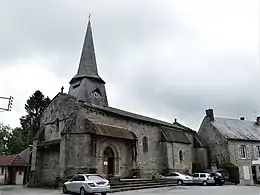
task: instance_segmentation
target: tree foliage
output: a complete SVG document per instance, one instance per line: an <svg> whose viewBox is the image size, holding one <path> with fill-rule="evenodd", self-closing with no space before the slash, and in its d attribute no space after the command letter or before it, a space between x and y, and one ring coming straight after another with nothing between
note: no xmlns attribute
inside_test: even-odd
<svg viewBox="0 0 260 195"><path fill-rule="evenodd" d="M22 128L23 133L27 136L27 140L28 144L32 144L33 139L38 131L40 127L40 119L41 115L45 108L50 102L51 101L49 97L45 97L41 91L40 90L36 90L33 94L34 95L30 96L25 105L25 109L27 113L27 115L21 117L20 120L20 121Z"/></svg>
<svg viewBox="0 0 260 195"><path fill-rule="evenodd" d="M5 155L9 154L9 140L11 132L11 128L8 126L3 125L5 124L0 123L0 155Z"/></svg>

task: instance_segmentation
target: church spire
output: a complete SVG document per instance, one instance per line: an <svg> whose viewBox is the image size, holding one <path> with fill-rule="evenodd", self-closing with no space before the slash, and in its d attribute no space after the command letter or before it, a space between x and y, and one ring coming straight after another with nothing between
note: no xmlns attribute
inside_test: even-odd
<svg viewBox="0 0 260 195"><path fill-rule="evenodd" d="M70 83L69 94L75 97L88 103L100 106L108 106L107 96L106 94L105 83L98 74L96 59L93 39L90 18L90 14L86 33L85 37L82 51L78 70L77 74L71 79Z"/></svg>
<svg viewBox="0 0 260 195"><path fill-rule="evenodd" d="M98 79L104 82L100 77L98 74L96 59L92 31L90 17L91 16L89 13L89 19L87 27L87 29L83 46L80 61L78 71L76 75L74 76L70 82L71 83L75 80L76 80L83 77L89 77Z"/></svg>

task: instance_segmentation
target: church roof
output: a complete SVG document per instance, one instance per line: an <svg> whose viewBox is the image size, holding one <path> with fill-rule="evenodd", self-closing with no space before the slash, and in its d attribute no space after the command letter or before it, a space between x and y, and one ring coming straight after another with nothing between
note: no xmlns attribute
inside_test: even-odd
<svg viewBox="0 0 260 195"><path fill-rule="evenodd" d="M74 76L70 82L71 83L75 80L79 79L83 77L89 77L87 78L97 79L104 83L105 83L102 79L98 74L96 59L94 45L93 37L92 32L91 24L90 20L89 20L86 33L84 42L81 55L78 71L76 75Z"/></svg>
<svg viewBox="0 0 260 195"><path fill-rule="evenodd" d="M259 141L260 139L260 125L256 124L256 122L247 120L234 119L226 118L214 117L214 121L211 122L212 125L217 129L226 137L229 139L248 140L255 141Z"/></svg>
<svg viewBox="0 0 260 195"><path fill-rule="evenodd" d="M162 133L164 137L165 141L170 142L176 142L188 144L191 144L191 142L187 136L183 131L177 130L167 127L161 127Z"/></svg>
<svg viewBox="0 0 260 195"><path fill-rule="evenodd" d="M151 123L156 124L163 126L166 126L174 128L181 130L183 130L192 133L196 133L195 131L187 128L185 128L176 124L170 123L156 119L141 115L126 111L111 107L102 107L94 105L92 105L84 103L83 106L92 107L99 110L111 113L113 114L122 116L130 118L137 120L139 120Z"/></svg>

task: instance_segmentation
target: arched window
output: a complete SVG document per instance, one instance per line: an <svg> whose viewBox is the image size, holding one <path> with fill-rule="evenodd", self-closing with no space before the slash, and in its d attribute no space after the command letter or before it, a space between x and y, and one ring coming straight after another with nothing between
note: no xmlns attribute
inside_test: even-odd
<svg viewBox="0 0 260 195"><path fill-rule="evenodd" d="M145 137L143 137L143 151L144 153L148 152L148 139L145 135Z"/></svg>
<svg viewBox="0 0 260 195"><path fill-rule="evenodd" d="M183 151L181 149L179 152L179 157L180 161L183 161Z"/></svg>

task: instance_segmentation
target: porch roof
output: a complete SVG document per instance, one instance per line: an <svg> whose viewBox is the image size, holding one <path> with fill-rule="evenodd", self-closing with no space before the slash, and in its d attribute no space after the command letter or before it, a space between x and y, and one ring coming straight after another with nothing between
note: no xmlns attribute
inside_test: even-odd
<svg viewBox="0 0 260 195"><path fill-rule="evenodd" d="M134 140L135 138L135 134L132 132L127 130L126 128L104 124L93 122L91 122L94 128L94 132L95 134L110 137L112 137L126 139Z"/></svg>
<svg viewBox="0 0 260 195"><path fill-rule="evenodd" d="M0 166L5 166L20 167L25 167L30 166L28 162L25 161L22 157L17 154L15 155L10 155L4 156L0 156Z"/></svg>

